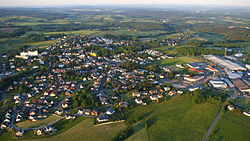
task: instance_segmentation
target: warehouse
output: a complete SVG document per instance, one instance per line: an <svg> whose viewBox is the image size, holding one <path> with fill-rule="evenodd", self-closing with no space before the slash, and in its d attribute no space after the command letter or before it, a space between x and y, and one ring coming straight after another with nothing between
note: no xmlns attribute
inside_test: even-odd
<svg viewBox="0 0 250 141"><path fill-rule="evenodd" d="M232 82L235 86L236 87L242 92L245 93L250 93L250 88L243 80L239 79L231 79Z"/></svg>
<svg viewBox="0 0 250 141"><path fill-rule="evenodd" d="M213 62L220 66L232 71L246 71L247 69L245 67L241 66L240 65L229 60L224 59L213 55L204 55L204 58Z"/></svg>

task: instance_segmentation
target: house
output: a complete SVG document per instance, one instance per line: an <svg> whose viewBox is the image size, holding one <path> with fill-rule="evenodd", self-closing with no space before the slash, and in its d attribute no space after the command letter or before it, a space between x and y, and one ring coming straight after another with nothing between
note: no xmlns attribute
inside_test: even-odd
<svg viewBox="0 0 250 141"><path fill-rule="evenodd" d="M84 113L86 116L92 115L91 114L91 110L90 109L86 109Z"/></svg>
<svg viewBox="0 0 250 141"><path fill-rule="evenodd" d="M71 96L72 94L72 92L70 91L66 91L65 94L67 96Z"/></svg>
<svg viewBox="0 0 250 141"><path fill-rule="evenodd" d="M107 115L111 115L115 113L115 110L111 108L109 108L106 112Z"/></svg>
<svg viewBox="0 0 250 141"><path fill-rule="evenodd" d="M193 91L200 89L200 87L192 87L187 89L192 92Z"/></svg>
<svg viewBox="0 0 250 141"><path fill-rule="evenodd" d="M183 94L184 92L180 90L179 91L178 89L177 94Z"/></svg>
<svg viewBox="0 0 250 141"><path fill-rule="evenodd" d="M140 92L133 92L132 95L134 97L140 97Z"/></svg>
<svg viewBox="0 0 250 141"><path fill-rule="evenodd" d="M84 109L81 110L80 108L77 113L77 115L81 116L82 115L84 114Z"/></svg>
<svg viewBox="0 0 250 141"><path fill-rule="evenodd" d="M39 136L43 134L43 133L42 129L37 129L39 130L35 130L35 134Z"/></svg>
<svg viewBox="0 0 250 141"><path fill-rule="evenodd" d="M176 95L176 91L174 90L170 91L167 93L167 95L172 96Z"/></svg>
<svg viewBox="0 0 250 141"><path fill-rule="evenodd" d="M164 87L165 92L166 91L169 91L170 89L170 87Z"/></svg>
<svg viewBox="0 0 250 141"><path fill-rule="evenodd" d="M98 116L98 112L94 110L91 112L92 117L93 116Z"/></svg>
<svg viewBox="0 0 250 141"><path fill-rule="evenodd" d="M103 113L101 114L97 117L97 121L100 122L104 122L109 120L109 116L106 114Z"/></svg>
<svg viewBox="0 0 250 141"><path fill-rule="evenodd" d="M23 129L22 131L18 131L15 135L18 137L22 137L24 132Z"/></svg>
<svg viewBox="0 0 250 141"><path fill-rule="evenodd" d="M137 104L142 104L143 103L141 99L136 98L135 101Z"/></svg>
<svg viewBox="0 0 250 141"><path fill-rule="evenodd" d="M69 103L66 102L62 103L62 107L65 108L69 107L68 106L68 104Z"/></svg>
<svg viewBox="0 0 250 141"><path fill-rule="evenodd" d="M63 113L63 111L59 110L55 111L55 114L60 115L64 114Z"/></svg>
<svg viewBox="0 0 250 141"><path fill-rule="evenodd" d="M184 67L180 64L176 64L176 67L183 69Z"/></svg>
<svg viewBox="0 0 250 141"><path fill-rule="evenodd" d="M7 128L8 124L5 122L6 123L2 123L0 128L3 129Z"/></svg>
<svg viewBox="0 0 250 141"><path fill-rule="evenodd" d="M67 119L75 119L76 117L70 114L66 114L65 117Z"/></svg>
<svg viewBox="0 0 250 141"><path fill-rule="evenodd" d="M158 99L157 95L151 95L150 98L152 101L157 100L158 100Z"/></svg>
<svg viewBox="0 0 250 141"><path fill-rule="evenodd" d="M228 110L230 110L231 111L235 109L233 105L229 105L227 106Z"/></svg>
<svg viewBox="0 0 250 141"><path fill-rule="evenodd" d="M243 114L250 117L250 111L246 112L243 112Z"/></svg>

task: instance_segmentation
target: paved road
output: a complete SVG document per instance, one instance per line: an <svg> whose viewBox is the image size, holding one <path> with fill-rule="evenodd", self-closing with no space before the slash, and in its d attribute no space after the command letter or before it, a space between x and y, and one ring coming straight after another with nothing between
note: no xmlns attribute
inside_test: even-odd
<svg viewBox="0 0 250 141"><path fill-rule="evenodd" d="M7 95L4 91L0 91L0 102L4 100L7 96Z"/></svg>
<svg viewBox="0 0 250 141"><path fill-rule="evenodd" d="M223 109L223 105L220 110L217 114L215 118L207 132L204 138L204 141L207 141L208 137L210 136L211 132L219 118Z"/></svg>

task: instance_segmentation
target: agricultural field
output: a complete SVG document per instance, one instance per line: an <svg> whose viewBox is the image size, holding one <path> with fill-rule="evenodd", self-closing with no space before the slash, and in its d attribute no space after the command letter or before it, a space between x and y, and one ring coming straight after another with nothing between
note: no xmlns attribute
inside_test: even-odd
<svg viewBox="0 0 250 141"><path fill-rule="evenodd" d="M192 96L178 96L166 101L161 103L153 104L143 107L144 106L138 107L133 110L129 114L128 121L136 118L140 120L139 122L148 122L147 127L142 128L142 129L135 133L126 140L128 141L133 141L156 140L154 141L161 140L190 140L195 141L195 140L199 141L203 139L206 132L210 126L216 115L219 109L219 107L215 105L210 103L196 104L192 104Z"/></svg>
<svg viewBox="0 0 250 141"><path fill-rule="evenodd" d="M190 63L199 62L201 61L197 59L192 57L177 57L175 58L165 59L159 62L158 65L165 66L171 66L177 64L181 64Z"/></svg>
<svg viewBox="0 0 250 141"><path fill-rule="evenodd" d="M250 137L250 123L249 125L250 120L249 117L248 117L244 115L237 115L231 112L226 112L226 113L222 115L222 116L219 120L210 138L210 141L224 140L229 141L248 141Z"/></svg>

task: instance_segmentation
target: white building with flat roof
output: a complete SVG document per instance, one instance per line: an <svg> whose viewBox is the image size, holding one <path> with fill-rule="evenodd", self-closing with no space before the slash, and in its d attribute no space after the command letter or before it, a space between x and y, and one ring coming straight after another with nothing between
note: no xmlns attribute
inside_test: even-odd
<svg viewBox="0 0 250 141"><path fill-rule="evenodd" d="M204 58L213 62L222 67L232 71L245 71L248 70L244 67L238 64L226 59L212 55L204 55Z"/></svg>

